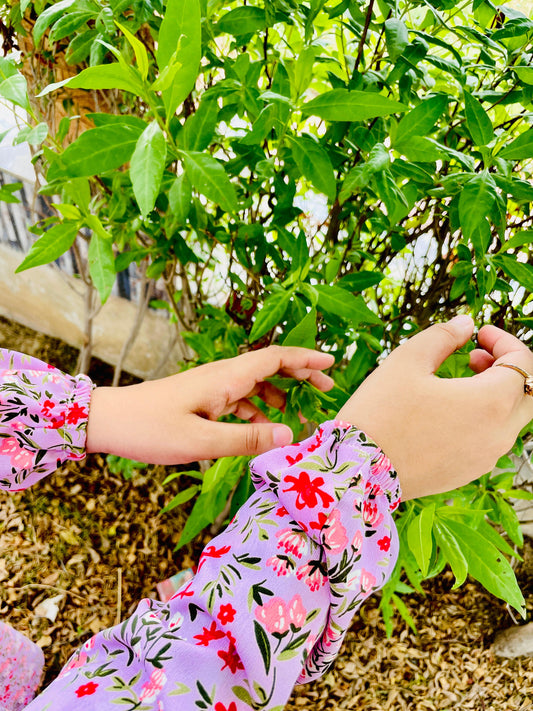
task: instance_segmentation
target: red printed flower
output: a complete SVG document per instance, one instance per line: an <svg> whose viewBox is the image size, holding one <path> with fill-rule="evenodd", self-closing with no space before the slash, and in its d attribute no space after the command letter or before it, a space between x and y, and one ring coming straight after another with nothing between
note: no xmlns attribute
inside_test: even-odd
<svg viewBox="0 0 533 711"><path fill-rule="evenodd" d="M215 704L214 711L237 711L237 708L235 702L231 702L229 706L228 707L224 706L221 702L219 702Z"/></svg>
<svg viewBox="0 0 533 711"><path fill-rule="evenodd" d="M380 550L387 552L389 550L390 546L391 540L389 536L386 536L378 540L378 547L379 545Z"/></svg>
<svg viewBox="0 0 533 711"><path fill-rule="evenodd" d="M65 412L61 412L59 416L57 417L51 418L51 423L50 428L53 429L58 429L64 426L66 417Z"/></svg>
<svg viewBox="0 0 533 711"><path fill-rule="evenodd" d="M192 580L185 588L181 589L177 592L170 598L171 600L177 598L183 599L185 597L194 595L194 591L190 590L193 582Z"/></svg>
<svg viewBox="0 0 533 711"><path fill-rule="evenodd" d="M210 545L203 551L203 555L209 557L216 558L220 558L231 550L231 546L227 545L217 550L214 545Z"/></svg>
<svg viewBox="0 0 533 711"><path fill-rule="evenodd" d="M78 403L74 403L68 413L66 419L69 424L77 424L80 419L89 417L86 410L78 405Z"/></svg>
<svg viewBox="0 0 533 711"><path fill-rule="evenodd" d="M217 616L221 623L222 624L232 623L235 617L236 611L229 602L228 604L221 605L219 612Z"/></svg>
<svg viewBox="0 0 533 711"><path fill-rule="evenodd" d="M316 522L311 522L310 524L310 528L314 530L321 530L324 526L326 523L328 519L327 515L322 512L318 512L318 518Z"/></svg>
<svg viewBox="0 0 533 711"><path fill-rule="evenodd" d="M200 640L197 642L197 646L209 646L209 642L216 640L221 639L225 637L225 633L217 629L216 621L212 621L210 629L203 627L203 633L199 635L194 636L195 639Z"/></svg>
<svg viewBox="0 0 533 711"><path fill-rule="evenodd" d="M49 399L45 400L41 409L41 414L46 417L50 417L51 413L55 406L55 403Z"/></svg>
<svg viewBox="0 0 533 711"><path fill-rule="evenodd" d="M286 455L286 459L288 464L291 466L299 462L303 459L303 455L300 451L295 457L291 457L290 455Z"/></svg>
<svg viewBox="0 0 533 711"><path fill-rule="evenodd" d="M324 479L320 477L311 478L307 472L300 472L298 478L290 475L285 477L286 482L294 484L292 487L283 490L284 492L297 491L296 506L300 510L306 507L315 508L318 503L317 494L322 502L322 506L325 508L334 501L333 497L326 492L322 491L320 487L324 485Z"/></svg>
<svg viewBox="0 0 533 711"><path fill-rule="evenodd" d="M281 517L286 516L288 513L287 509L285 507L281 506L276 511L276 516Z"/></svg>
<svg viewBox="0 0 533 711"><path fill-rule="evenodd" d="M229 668L232 674L234 674L239 670L245 669L241 660L236 651L235 645L231 641L229 647L227 651L219 650L218 655L224 662L224 666L220 669L223 670L227 667Z"/></svg>
<svg viewBox="0 0 533 711"><path fill-rule="evenodd" d="M85 696L89 696L95 693L96 689L98 688L98 684L93 682L88 682L88 683L81 685L75 692L78 698L84 697Z"/></svg>
<svg viewBox="0 0 533 711"><path fill-rule="evenodd" d="M322 444L322 429L319 429L316 436L314 441L307 449L308 452L312 452L319 448Z"/></svg>

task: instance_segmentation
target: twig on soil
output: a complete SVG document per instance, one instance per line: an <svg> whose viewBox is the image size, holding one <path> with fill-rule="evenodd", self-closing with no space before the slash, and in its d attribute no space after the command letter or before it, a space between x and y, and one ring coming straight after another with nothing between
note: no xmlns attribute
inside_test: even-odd
<svg viewBox="0 0 533 711"><path fill-rule="evenodd" d="M117 607L116 620L115 624L119 625L121 621L122 595L122 569L120 566L117 570Z"/></svg>
<svg viewBox="0 0 533 711"><path fill-rule="evenodd" d="M9 589L17 591L22 590L29 588L33 588L48 589L76 597L81 600L86 601L86 597L78 594L69 590L64 589L56 586L46 584L36 583L29 583L22 586L16 587L12 587Z"/></svg>

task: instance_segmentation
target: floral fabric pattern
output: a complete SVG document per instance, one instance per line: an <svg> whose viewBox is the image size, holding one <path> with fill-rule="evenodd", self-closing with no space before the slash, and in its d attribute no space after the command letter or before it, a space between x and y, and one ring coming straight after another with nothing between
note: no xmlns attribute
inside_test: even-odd
<svg viewBox="0 0 533 711"><path fill-rule="evenodd" d="M400 491L397 476L382 452L356 427L328 421L309 440L260 455L250 464L256 490L225 531L210 543L201 556L197 574L166 603L146 598L128 620L87 640L62 671L59 677L28 706L28 711L122 708L126 711L199 711L244 711L249 709L282 710L296 682L308 681L324 673L334 661L351 620L361 603L388 580L397 558L398 540L391 513L399 503Z"/></svg>
<svg viewBox="0 0 533 711"><path fill-rule="evenodd" d="M86 429L92 383L86 375L71 377L35 358L13 351L0 349L0 488L14 491L28 487L55 470L60 464L69 459L77 460L85 458Z"/></svg>

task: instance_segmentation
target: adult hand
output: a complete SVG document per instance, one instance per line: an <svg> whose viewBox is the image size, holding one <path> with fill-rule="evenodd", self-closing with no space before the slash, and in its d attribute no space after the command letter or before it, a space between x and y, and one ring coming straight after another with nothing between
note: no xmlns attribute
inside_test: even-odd
<svg viewBox="0 0 533 711"><path fill-rule="evenodd" d="M492 469L499 457L511 448L519 432L533 417L533 397L524 394L524 378L515 371L497 366L503 362L516 365L528 372L533 372L533 355L526 346L513 336L493 326L484 326L478 333L479 348L471 352L470 366L477 374L470 378L446 379L436 377L435 373L444 360L471 338L475 326L468 316L458 316L447 323L435 325L413 337L397 349L369 376L337 415L340 420L354 424L373 438L390 459L399 476L404 500L450 490L465 484Z"/></svg>
<svg viewBox="0 0 533 711"><path fill-rule="evenodd" d="M87 451L109 453L154 464L175 464L234 455L255 455L292 442L292 432L288 426L272 423L248 398L258 396L269 405L283 410L286 395L264 379L276 374L308 381L321 390L328 391L333 385L333 380L321 371L334 363L333 355L302 348L273 346L264 349L246 353L234 358L207 364L164 379L118 388L97 388L92 394L87 434ZM250 424L216 423L219 417L232 413Z"/></svg>

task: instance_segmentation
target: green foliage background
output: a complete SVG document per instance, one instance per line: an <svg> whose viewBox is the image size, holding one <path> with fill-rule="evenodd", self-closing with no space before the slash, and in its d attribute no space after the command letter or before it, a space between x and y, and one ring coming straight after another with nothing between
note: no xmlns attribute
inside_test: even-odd
<svg viewBox="0 0 533 711"><path fill-rule="evenodd" d="M489 1L415 0L272 0L268 2L73 0L3 2L7 38L31 45L20 66L12 59L0 59L0 96L29 111L30 122L17 138L33 145L35 160L46 179L45 194L55 198L57 216L33 227L41 235L19 269L50 262L73 246L87 243L86 283L105 301L119 272L135 261L167 294L152 305L166 310L191 352L187 365L210 361L273 342L323 348L336 354L336 389L325 397L306 384L282 383L289 391L285 419L297 433L299 409L314 422L332 416L385 353L417 330L462 310L470 312L480 323L489 320L527 340L533 327L531 243L532 160L533 22L518 10ZM400 596L450 564L459 586L469 573L523 614L524 602L505 554L516 557L523 538L509 499L530 495L513 489L513 462L503 457L500 475L486 476L457 492L403 504L397 518L403 553L381 600L389 632L395 607L412 624ZM221 514L231 494L233 510L248 494L245 457L219 460L199 483L182 492L167 509L199 496L182 538L184 544ZM112 110L88 114L92 126L71 142L73 119L45 120L47 108L58 96L73 117L78 113L80 94L112 97ZM443 377L467 376L467 357L459 353L444 366ZM57 63L72 67L71 78L53 81ZM28 96L25 76L33 77ZM523 452L520 436L514 453Z"/></svg>

